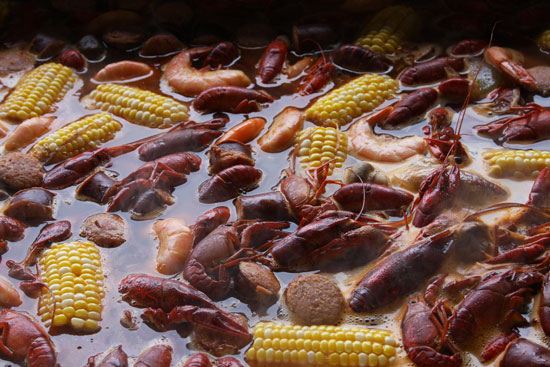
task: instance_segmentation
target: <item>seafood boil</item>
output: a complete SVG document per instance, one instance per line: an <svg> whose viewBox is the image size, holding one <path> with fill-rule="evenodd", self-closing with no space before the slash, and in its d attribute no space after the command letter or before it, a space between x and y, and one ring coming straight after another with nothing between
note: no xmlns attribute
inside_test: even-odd
<svg viewBox="0 0 550 367"><path fill-rule="evenodd" d="M550 366L550 26L546 2L453 1L291 0L113 1L2 1L0 9L0 365L30 367L104 366L165 367L415 366L419 367Z"/></svg>

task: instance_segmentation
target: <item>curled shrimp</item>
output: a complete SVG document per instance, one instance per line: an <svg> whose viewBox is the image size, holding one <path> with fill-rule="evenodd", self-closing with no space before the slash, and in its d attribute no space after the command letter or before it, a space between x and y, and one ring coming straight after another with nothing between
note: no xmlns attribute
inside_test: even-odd
<svg viewBox="0 0 550 367"><path fill-rule="evenodd" d="M93 78L94 81L99 82L133 81L147 78L153 74L154 69L148 65L140 62L130 61L127 60L109 64L100 70Z"/></svg>
<svg viewBox="0 0 550 367"><path fill-rule="evenodd" d="M398 162L417 154L423 153L427 147L426 141L421 137L417 136L413 136L402 138L398 138L388 135L376 135L373 130L372 126L378 118L385 118L383 115L389 112L385 109L381 111L358 121L351 126L348 133L350 144L350 151L360 158L382 162Z"/></svg>
<svg viewBox="0 0 550 367"><path fill-rule="evenodd" d="M36 139L49 131L52 123L55 119L54 117L35 117L25 121L16 127L6 139L3 147L8 151L14 151L25 147L33 143Z"/></svg>
<svg viewBox="0 0 550 367"><path fill-rule="evenodd" d="M199 57L210 52L211 47L198 47L183 51L171 59L167 64L163 76L174 90L179 93L189 97L196 96L202 92L213 87L224 86L231 86L246 87L252 82L242 71L229 69L210 70L210 68L195 69L192 65L192 61L194 57Z"/></svg>

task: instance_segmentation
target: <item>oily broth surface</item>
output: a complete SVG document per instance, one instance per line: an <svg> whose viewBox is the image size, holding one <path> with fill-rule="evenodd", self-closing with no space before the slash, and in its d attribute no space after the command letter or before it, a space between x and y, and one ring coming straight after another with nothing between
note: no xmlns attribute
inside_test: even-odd
<svg viewBox="0 0 550 367"><path fill-rule="evenodd" d="M138 330L131 331L121 326L119 322L124 310L130 310L138 319L142 310L131 307L120 299L118 288L121 279L131 273L145 273L158 276L155 267L157 244L152 233L151 226L154 220L134 221L128 213L116 212L127 221L128 228L127 241L119 247L110 249L100 248L106 280L106 292L100 332L90 335L63 334L51 336L58 352L58 361L61 366L83 365L88 357L120 344L129 356L135 357L150 344L158 342L169 343L174 349L174 364L194 351L190 338L182 338L174 331L159 334L140 322ZM57 117L54 128L98 111L85 109L78 100L96 87L89 79L107 63L124 59L148 62L159 70L149 79L132 83L129 85L167 94L178 100L188 102L192 100L170 91L160 80L162 64L169 59L145 59L137 57L137 53L113 53L110 49L108 58L98 63L90 63L87 72L78 76L82 79L67 95L52 115ZM173 217L184 219L188 224L192 224L197 216L217 205L227 205L232 211L231 221L236 219L234 207L230 201L213 205L199 203L197 197L198 186L209 177L207 173L208 159L205 151L198 153L202 160L201 171L189 174L187 183L175 189L176 204L170 206L155 220ZM318 95L324 94L335 85L331 85L320 93L305 97L291 95L296 83L288 82L284 76L271 86L262 85L258 87L279 98L261 111L242 116L230 114L227 129L249 117L263 116L269 125L275 116L287 106L293 106L302 109L309 105ZM65 219L71 222L73 235L68 241L80 238L78 234L82 223L89 215L104 212L104 207L92 202L81 201L74 199L75 186L62 190L56 190L58 205L55 219ZM342 318L345 324L359 324L392 330L397 340L401 339L400 324L404 308L410 296L374 314L355 314L348 310ZM485 170L480 156L483 151L497 147L492 140L481 138L472 133L472 127L495 119L480 116L469 107L462 127L463 141L468 148L473 161L466 169L484 174ZM253 191L254 194L270 191L280 180L280 173L289 166L288 158L290 150L275 154L267 154L261 151L255 141L251 143L255 153L256 165L264 174L259 187ZM241 312L248 317L250 327L260 320L274 320L289 321L281 301L270 307L263 315L252 312L247 305L234 298L230 298L217 304L223 309L232 312ZM137 140L162 131L133 124L119 117L114 117L125 126L107 146L113 146ZM18 261L23 259L30 244L38 233L40 227L29 227L25 232L25 238L18 242L9 244L9 249L0 266L0 274L7 277L5 260L12 259ZM135 151L112 160L107 169L118 172L120 177L124 177L143 163ZM347 297L356 282L372 264L343 273L329 274L340 286ZM503 179L498 182L510 190L510 202L525 202L532 181L516 181ZM232 67L243 70L255 81L255 66L263 50L251 50L241 49L241 59ZM390 133L396 136L417 135L423 136L421 129L427 123L423 122ZM38 301L22 296L23 304L18 309L36 315ZM540 331L533 328L522 328L522 335L550 345L549 341L541 337ZM288 273L277 273L283 289L298 274ZM190 119L200 122L211 118L212 114L201 115L190 107ZM412 158L407 161L394 164L375 164L387 172L416 159ZM463 354L467 366L481 366L476 358L467 352ZM401 348L397 365L412 365ZM528 146L534 149L548 149L548 140ZM550 106L550 99L536 96L535 101L544 106ZM415 233L404 235L402 246L409 244ZM337 80L341 83L354 75L342 73ZM344 166L349 166L358 161L349 156ZM8 278L16 287L19 281ZM330 186L327 193L332 192L336 187ZM307 121L304 127L314 126ZM247 348L241 350L242 357ZM342 173L337 170L335 176ZM298 60L294 55L292 61ZM470 269L459 269L464 272Z"/></svg>

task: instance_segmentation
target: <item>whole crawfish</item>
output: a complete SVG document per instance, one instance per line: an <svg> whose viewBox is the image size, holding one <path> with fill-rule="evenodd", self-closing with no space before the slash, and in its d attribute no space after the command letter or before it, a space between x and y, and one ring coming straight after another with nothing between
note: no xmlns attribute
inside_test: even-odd
<svg viewBox="0 0 550 367"><path fill-rule="evenodd" d="M403 84L407 85L422 84L434 82L443 79L447 76L447 69L450 68L458 72L463 70L464 66L464 61L462 58L446 57L441 57L436 59L418 64L405 69L398 78Z"/></svg>
<svg viewBox="0 0 550 367"><path fill-rule="evenodd" d="M460 180L460 171L457 165L453 165L450 169L446 169L448 165L444 164L439 168L433 171L422 183L419 189L419 195L412 224L417 227L421 227L425 226L434 220L445 208L449 208L454 202L457 193L459 188Z"/></svg>
<svg viewBox="0 0 550 367"><path fill-rule="evenodd" d="M282 37L280 37L275 40L269 44L260 62L259 69L259 76L262 83L267 83L271 81L276 75L280 73L284 64L288 51L288 41Z"/></svg>
<svg viewBox="0 0 550 367"><path fill-rule="evenodd" d="M119 288L123 300L136 307L147 308L142 317L149 326L158 331L165 331L171 329L178 329L179 325L184 322L201 325L219 331L241 337L248 338L250 335L247 329L237 322L226 313L215 306L211 300L203 293L194 288L174 279L165 279L142 274L131 274L121 281Z"/></svg>
<svg viewBox="0 0 550 367"><path fill-rule="evenodd" d="M374 311L390 303L396 299L403 297L415 291L425 282L438 271L452 246L454 233L448 229L427 238L419 237L411 246L401 251L394 253L378 263L359 281L351 296L350 307L356 312Z"/></svg>
<svg viewBox="0 0 550 367"><path fill-rule="evenodd" d="M526 204L534 206L540 208L550 208L550 170L548 167L541 170L541 171L535 180L529 195L529 199Z"/></svg>
<svg viewBox="0 0 550 367"><path fill-rule="evenodd" d="M16 363L24 363L28 367L53 367L57 366L55 348L46 330L28 314L3 308L0 312L0 355L4 358L12 361Z"/></svg>
<svg viewBox="0 0 550 367"><path fill-rule="evenodd" d="M443 334L445 331L444 325L437 319L438 313L435 309L439 307L430 308L423 301L417 300L408 302L407 310L401 325L403 337L403 345L409 357L416 365L424 367L460 367L462 364L462 359L458 351ZM442 310L439 314L446 311Z"/></svg>
<svg viewBox="0 0 550 367"><path fill-rule="evenodd" d="M492 275L478 285L474 290L469 293L455 309L449 321L449 333L455 341L461 343L466 341L474 335L478 329L504 322L518 314L514 309L518 304L523 302L524 296L536 292L542 283L544 276L539 272L532 269L520 269Z"/></svg>
<svg viewBox="0 0 550 367"><path fill-rule="evenodd" d="M308 95L319 91L327 84L331 81L331 75L335 68L334 64L325 56L321 56L314 65L309 68L306 75L302 80L298 89L298 92L302 95Z"/></svg>
<svg viewBox="0 0 550 367"><path fill-rule="evenodd" d="M334 50L332 54L332 58L335 64L345 68L360 72L387 72L393 65L391 61L384 56L368 49L358 46L346 44L348 45L343 45Z"/></svg>
<svg viewBox="0 0 550 367"><path fill-rule="evenodd" d="M478 133L493 137L500 138L505 142L530 141L536 141L545 140L550 138L550 111L536 104L532 103L522 108L530 111L519 116L502 119L483 125L474 127Z"/></svg>
<svg viewBox="0 0 550 367"><path fill-rule="evenodd" d="M193 102L193 106L196 110L203 111L222 111L234 113L247 113L257 111L260 109L259 103L269 103L274 101L273 97L264 91L258 91L241 87L229 86L220 86L208 89L199 94Z"/></svg>

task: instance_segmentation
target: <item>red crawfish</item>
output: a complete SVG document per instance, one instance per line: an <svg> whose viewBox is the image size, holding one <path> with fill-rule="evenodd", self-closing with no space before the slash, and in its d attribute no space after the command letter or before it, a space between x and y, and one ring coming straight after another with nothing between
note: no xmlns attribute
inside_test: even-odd
<svg viewBox="0 0 550 367"><path fill-rule="evenodd" d="M368 49L358 46L346 44L339 47L332 52L332 59L335 64L344 68L359 72L387 72L393 65L391 61L384 56Z"/></svg>
<svg viewBox="0 0 550 367"><path fill-rule="evenodd" d="M393 227L375 224L367 225L353 219L357 215L353 213L341 211L327 211L314 220L277 242L271 250L271 254L275 260L278 267L294 269L298 267L310 268L318 264L336 257L339 261L344 262L343 258L350 258L347 262L350 266L358 262L363 264L377 257L385 248L390 236L394 231Z"/></svg>
<svg viewBox="0 0 550 367"><path fill-rule="evenodd" d="M476 126L475 128L478 133L492 137L501 139L505 142L532 141L536 141L545 140L550 138L550 111L536 104L532 103L521 109L531 110L519 116L502 119L483 125Z"/></svg>
<svg viewBox="0 0 550 367"><path fill-rule="evenodd" d="M172 279L167 279L141 274L131 274L121 281L119 288L123 300L136 307L147 308L141 317L153 330L162 331L173 329L177 330L182 323L187 322L199 325L236 336L248 338L250 335L247 328L237 322L225 312L216 307L213 303L205 294L182 282Z"/></svg>
<svg viewBox="0 0 550 367"><path fill-rule="evenodd" d="M170 345L162 344L157 344L148 348L141 353L138 357L133 367L170 367L171 365L173 349Z"/></svg>
<svg viewBox="0 0 550 367"><path fill-rule="evenodd" d="M542 287L542 290L538 314L540 319L541 326L544 332L548 336L550 336L550 275L546 273Z"/></svg>
<svg viewBox="0 0 550 367"><path fill-rule="evenodd" d="M288 50L288 41L284 37L280 37L269 44L260 61L258 74L262 83L267 83L274 79L281 71L287 56Z"/></svg>
<svg viewBox="0 0 550 367"><path fill-rule="evenodd" d="M527 205L531 205L536 207L545 209L550 207L550 169L547 167L542 170L537 177L534 182L531 190L529 196L529 200L527 201Z"/></svg>
<svg viewBox="0 0 550 367"><path fill-rule="evenodd" d="M331 75L335 68L334 64L326 57L323 54L316 62L316 63L309 68L306 75L302 80L298 89L299 94L303 95L307 95L318 92L326 85L331 81Z"/></svg>
<svg viewBox="0 0 550 367"><path fill-rule="evenodd" d="M105 355L102 353L89 357L87 363L85 367L128 367L128 358L126 353L122 350L122 346L120 345L110 351Z"/></svg>
<svg viewBox="0 0 550 367"><path fill-rule="evenodd" d="M220 86L208 89L199 94L193 102L193 107L197 110L205 112L219 112L242 113L248 113L260 110L260 103L269 103L274 101L274 98L266 92L234 86Z"/></svg>
<svg viewBox="0 0 550 367"><path fill-rule="evenodd" d="M257 187L262 177L262 171L253 167L246 165L237 165L225 169L219 172L206 181L201 184L198 189L199 193L199 201L205 203L213 203L225 201L236 197L241 193L245 191L249 191Z"/></svg>
<svg viewBox="0 0 550 367"><path fill-rule="evenodd" d="M460 367L462 363L461 355L451 342L442 335L445 331L446 315L441 305L437 306L433 309L429 307L422 301L418 300L408 302L407 309L401 325L403 340L403 345L409 357L417 366L426 367ZM444 320L440 320L437 316L441 316Z"/></svg>
<svg viewBox="0 0 550 367"><path fill-rule="evenodd" d="M209 66L213 69L224 66L227 66L233 63L239 56L239 51L235 45L231 42L220 42L212 49L205 59L204 64Z"/></svg>
<svg viewBox="0 0 550 367"><path fill-rule="evenodd" d="M483 349L480 356L480 362L486 363L497 357L501 353L504 351L508 344L509 344L518 338L519 334L515 332L501 334L490 340L487 344Z"/></svg>
<svg viewBox="0 0 550 367"><path fill-rule="evenodd" d="M416 290L438 271L452 246L454 234L451 230L446 230L427 238L418 237L412 245L402 251L396 252L379 262L363 276L351 294L350 307L356 312L362 312L373 311L385 306L396 300L406 296Z"/></svg>
<svg viewBox="0 0 550 367"><path fill-rule="evenodd" d="M169 131L152 138L139 147L138 152L140 160L146 161L150 161L172 153L187 152L198 152L203 150L209 146L214 140L223 134L219 129L224 126L228 122L228 118L215 118L206 122L198 124L193 122L181 125L177 128L173 128Z"/></svg>
<svg viewBox="0 0 550 367"><path fill-rule="evenodd" d="M415 208L414 218L412 223L417 227L424 227L435 219L443 210L452 206L456 197L458 191L460 180L460 171L457 165L453 165L450 169L446 169L446 165L442 165L441 168L436 169L424 179L419 189L418 201Z"/></svg>
<svg viewBox="0 0 550 367"><path fill-rule="evenodd" d="M193 236L193 245L195 245L201 241L205 237L215 229L221 225L226 224L230 216L230 209L224 206L220 206L207 211L198 217L197 218L194 225L191 228Z"/></svg>
<svg viewBox="0 0 550 367"><path fill-rule="evenodd" d="M54 345L45 329L27 313L15 311L8 309L2 309L0 312L0 356L19 364L24 364L28 367L53 367L57 366L55 349Z"/></svg>
<svg viewBox="0 0 550 367"><path fill-rule="evenodd" d="M474 290L469 293L455 309L452 316L449 320L449 333L455 341L461 343L470 339L480 329L508 321L513 317L518 315L514 308L524 301L524 297L537 291L543 282L543 275L538 271L531 269L520 269L492 275L478 285Z"/></svg>
<svg viewBox="0 0 550 367"><path fill-rule="evenodd" d="M488 42L484 40L478 39L466 39L461 41L460 41L453 46L450 50L450 55L455 57L468 56L473 56L478 55L488 46Z"/></svg>
<svg viewBox="0 0 550 367"><path fill-rule="evenodd" d="M545 367L550 365L550 349L523 338L520 338L509 344L501 361L500 367Z"/></svg>
<svg viewBox="0 0 550 367"><path fill-rule="evenodd" d="M438 81L447 78L447 68L453 69L457 72L464 70L464 61L462 58L446 57L441 57L412 66L404 70L398 78L403 84L407 85L424 84Z"/></svg>
<svg viewBox="0 0 550 367"><path fill-rule="evenodd" d="M377 211L386 210L393 213L401 214L402 210L407 208L414 199L413 195L405 191L378 184L370 183L353 183L344 185L333 194L333 199L341 209L358 213L362 211L368 211L372 210Z"/></svg>

